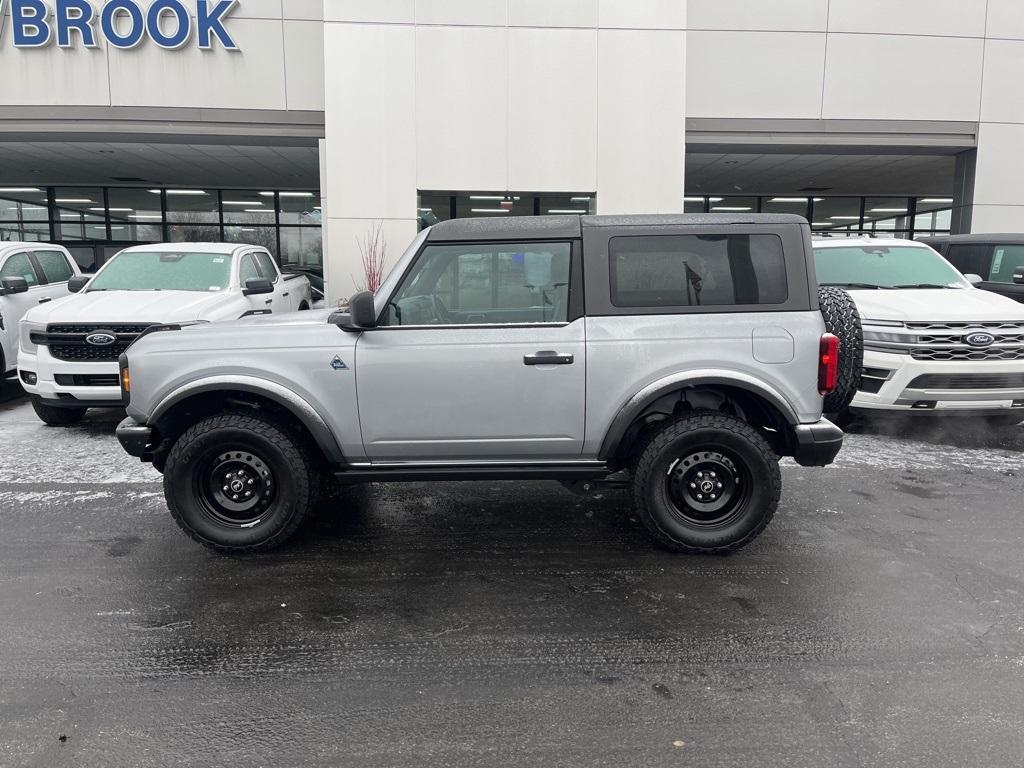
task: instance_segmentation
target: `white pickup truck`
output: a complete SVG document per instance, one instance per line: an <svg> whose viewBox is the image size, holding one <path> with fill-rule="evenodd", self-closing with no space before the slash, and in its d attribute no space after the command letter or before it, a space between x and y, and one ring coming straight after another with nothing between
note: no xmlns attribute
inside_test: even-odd
<svg viewBox="0 0 1024 768"><path fill-rule="evenodd" d="M80 421L88 408L122 406L118 374L118 357L148 328L161 325L232 320L252 315L277 314L309 309L312 305L310 284L305 276L282 274L268 250L255 246L219 243L178 243L137 246L120 252L95 275L71 278L68 287L73 295L29 310L20 322L19 377L40 419L50 425L67 425Z"/></svg>
<svg viewBox="0 0 1024 768"><path fill-rule="evenodd" d="M19 321L29 309L69 295L68 281L80 274L78 266L67 250L59 246L37 242L0 242L0 379L15 374L17 361Z"/></svg>

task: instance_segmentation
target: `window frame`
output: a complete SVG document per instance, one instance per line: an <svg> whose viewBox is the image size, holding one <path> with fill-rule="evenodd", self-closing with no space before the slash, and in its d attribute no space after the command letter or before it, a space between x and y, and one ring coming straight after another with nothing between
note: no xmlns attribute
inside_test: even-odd
<svg viewBox="0 0 1024 768"><path fill-rule="evenodd" d="M568 326L584 316L584 280L582 243L579 239L565 238L552 238L534 239L519 239L434 241L426 239L388 296L376 318L376 325L372 330L390 331L401 330L453 329L555 328ZM566 321L510 323L391 325L381 324L388 312L390 304L431 247L481 247L546 245L550 244L568 244L570 248L570 258L567 315Z"/></svg>
<svg viewBox="0 0 1024 768"><path fill-rule="evenodd" d="M818 308L809 226L760 224L662 225L595 225L584 223L584 242L587 254L587 263L585 273L586 315L596 317L702 314L763 313L810 311ZM781 304L705 305L694 306L672 305L649 307L618 307L611 302L611 282L610 243L613 238L641 236L646 237L677 236L682 235L772 235L781 238L787 281L787 300Z"/></svg>

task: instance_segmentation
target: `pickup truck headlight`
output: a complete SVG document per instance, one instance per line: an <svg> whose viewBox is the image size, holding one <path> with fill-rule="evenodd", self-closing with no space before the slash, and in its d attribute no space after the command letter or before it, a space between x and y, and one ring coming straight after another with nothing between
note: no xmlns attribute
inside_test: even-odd
<svg viewBox="0 0 1024 768"><path fill-rule="evenodd" d="M22 351L28 354L36 354L39 346L32 341L32 334L40 334L45 332L46 328L45 324L23 320L19 323L20 341L20 347Z"/></svg>

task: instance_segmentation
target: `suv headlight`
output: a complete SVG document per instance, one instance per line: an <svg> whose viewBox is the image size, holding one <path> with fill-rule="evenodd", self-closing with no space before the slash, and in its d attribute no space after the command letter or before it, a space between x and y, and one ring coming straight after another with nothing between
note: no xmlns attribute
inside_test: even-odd
<svg viewBox="0 0 1024 768"><path fill-rule="evenodd" d="M46 329L45 324L23 320L19 323L20 339L20 347L22 351L28 354L36 354L38 350L38 345L32 341L31 336L34 334L44 333Z"/></svg>

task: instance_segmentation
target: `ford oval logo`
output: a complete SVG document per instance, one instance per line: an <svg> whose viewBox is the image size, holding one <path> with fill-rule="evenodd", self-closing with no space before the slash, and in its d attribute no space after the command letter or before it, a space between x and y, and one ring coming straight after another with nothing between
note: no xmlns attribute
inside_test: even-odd
<svg viewBox="0 0 1024 768"><path fill-rule="evenodd" d="M964 337L965 343L973 347L989 347L996 341L995 337L988 333L980 332L978 333L972 333Z"/></svg>
<svg viewBox="0 0 1024 768"><path fill-rule="evenodd" d="M116 336L112 333L103 331L99 331L86 336L85 340L87 344L101 347L113 345L117 340Z"/></svg>

